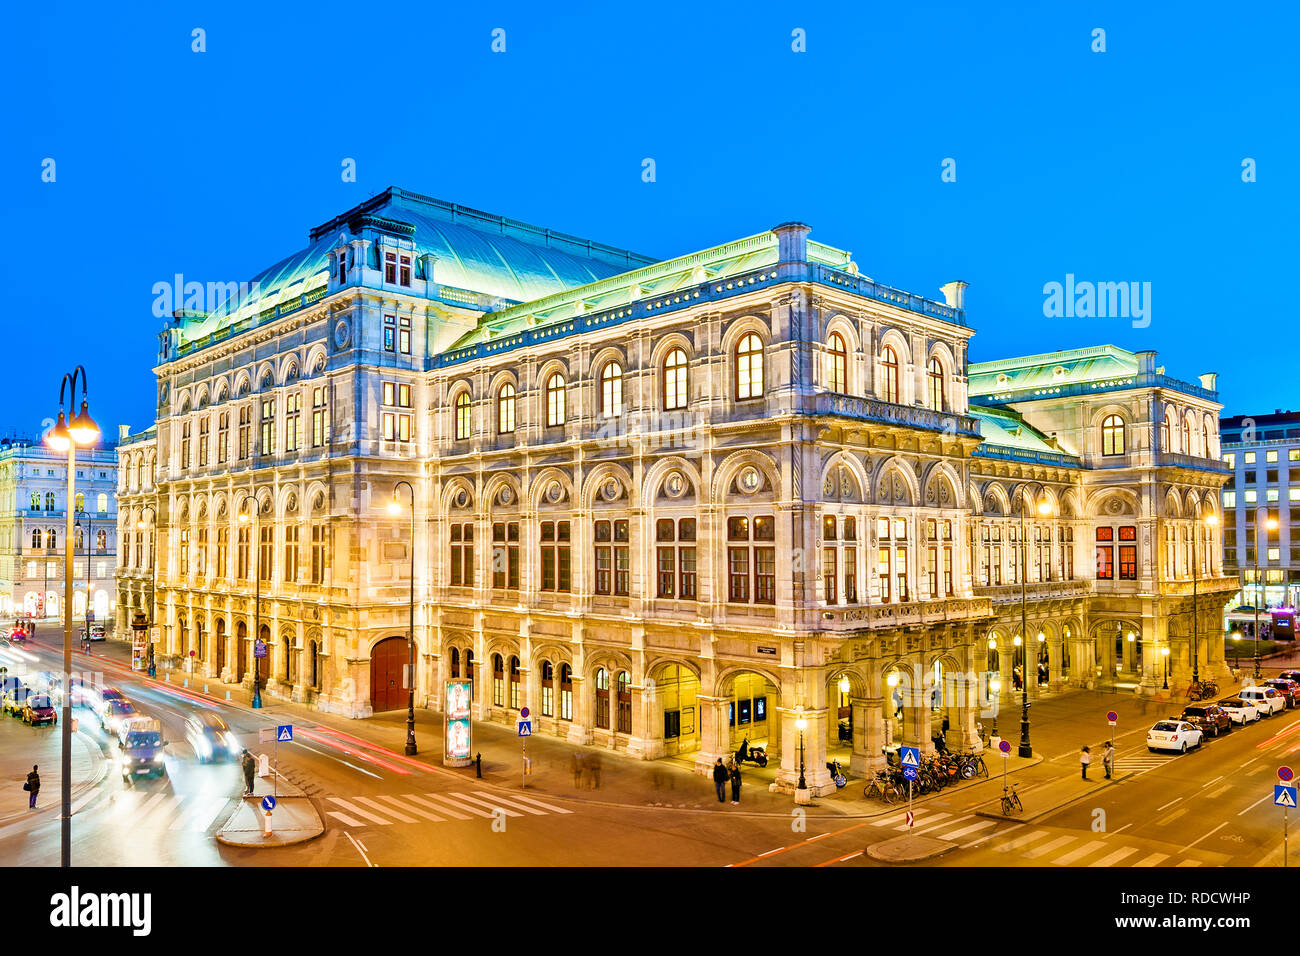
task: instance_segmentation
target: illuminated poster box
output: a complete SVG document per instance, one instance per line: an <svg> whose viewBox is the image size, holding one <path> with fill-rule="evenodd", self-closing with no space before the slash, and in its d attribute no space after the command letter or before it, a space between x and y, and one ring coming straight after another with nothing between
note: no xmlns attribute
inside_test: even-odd
<svg viewBox="0 0 1300 956"><path fill-rule="evenodd" d="M471 682L467 680L447 680L445 691L445 706L444 765L460 767L467 766L471 763L472 738L471 719Z"/></svg>

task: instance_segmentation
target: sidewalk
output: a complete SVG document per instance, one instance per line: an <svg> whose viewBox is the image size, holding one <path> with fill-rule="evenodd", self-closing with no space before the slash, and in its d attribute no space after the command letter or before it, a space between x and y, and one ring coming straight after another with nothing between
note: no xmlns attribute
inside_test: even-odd
<svg viewBox="0 0 1300 956"><path fill-rule="evenodd" d="M254 795L243 797L241 804L217 832L216 839L223 844L236 847L266 847L295 845L314 839L324 833L324 824L311 801L301 790L281 776L273 785L272 778L255 777L254 782ZM271 794L276 791L276 804L272 813L272 831L269 835L263 832L265 813L261 806L262 798Z"/></svg>
<svg viewBox="0 0 1300 956"><path fill-rule="evenodd" d="M0 791L0 824L25 816L61 812L61 727L29 727L7 716L0 718L12 726L0 730L0 778L4 784ZM72 737L72 796L73 800L103 780L108 768L108 762L104 757L97 742L86 734L74 733ZM33 766L38 764L41 783L35 811L28 808L29 794L21 788Z"/></svg>

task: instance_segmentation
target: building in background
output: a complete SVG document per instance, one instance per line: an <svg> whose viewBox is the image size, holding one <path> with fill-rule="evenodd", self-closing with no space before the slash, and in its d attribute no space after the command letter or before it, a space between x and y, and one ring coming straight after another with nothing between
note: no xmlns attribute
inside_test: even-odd
<svg viewBox="0 0 1300 956"><path fill-rule="evenodd" d="M1240 577L1242 588L1233 604L1251 607L1294 607L1300 582L1300 413L1279 409L1271 414L1224 417L1220 422L1223 459L1230 473L1223 490L1225 570ZM1256 551L1256 517L1261 519L1258 533L1261 547ZM1278 527L1269 530L1264 516L1274 518ZM1251 614L1240 619L1249 634ZM1262 578L1264 594L1259 590Z"/></svg>
<svg viewBox="0 0 1300 956"><path fill-rule="evenodd" d="M36 440L0 439L0 617L60 618L64 591L64 561L66 554L67 458ZM116 593L117 539L117 451L112 444L78 451L75 478L73 564L74 592L73 619L79 623L85 619L88 604L92 621L111 625Z"/></svg>
<svg viewBox="0 0 1300 956"><path fill-rule="evenodd" d="M267 641L266 692L357 717L406 706L407 604L414 592L417 705L438 708L445 679L472 679L474 718L509 724L528 705L539 732L651 759L688 753L701 769L746 741L767 746L786 788L798 779L801 740L813 789L833 788L823 758L833 749L860 773L883 762L882 747L904 742L932 750L931 727L948 721L950 746L977 746L976 721L1021 674L1038 694L1123 680L1156 694L1167 662L1175 682L1223 671L1223 642L1204 641L1234 583L1221 577L1217 498L1223 479L1212 374L1193 384L1165 376L1154 355L1103 347L970 366L963 282L948 283L941 302L873 282L844 251L812 240L797 222L672 259L654 259L392 188L311 231L307 247L257 276L257 290L208 314L177 313L160 337L156 427L120 444L123 537L118 618L147 607L154 535L162 661L188 659L208 678L251 684L255 635Z"/></svg>

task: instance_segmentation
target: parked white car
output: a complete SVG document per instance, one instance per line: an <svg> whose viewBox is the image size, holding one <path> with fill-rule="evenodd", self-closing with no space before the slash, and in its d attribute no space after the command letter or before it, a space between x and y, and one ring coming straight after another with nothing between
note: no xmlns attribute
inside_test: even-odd
<svg viewBox="0 0 1300 956"><path fill-rule="evenodd" d="M1262 712L1250 701L1237 697L1232 697L1216 702L1227 712L1234 723L1243 724L1259 720Z"/></svg>
<svg viewBox="0 0 1300 956"><path fill-rule="evenodd" d="M1244 687L1238 692L1239 697L1252 703L1260 710L1263 716L1270 716L1285 709L1286 704L1285 699L1275 688L1264 686L1253 686L1251 687Z"/></svg>
<svg viewBox="0 0 1300 956"><path fill-rule="evenodd" d="M1147 746L1150 751L1165 750L1172 750L1184 753L1190 748L1200 747L1203 739L1203 732L1186 721L1171 719L1156 722L1147 734Z"/></svg>

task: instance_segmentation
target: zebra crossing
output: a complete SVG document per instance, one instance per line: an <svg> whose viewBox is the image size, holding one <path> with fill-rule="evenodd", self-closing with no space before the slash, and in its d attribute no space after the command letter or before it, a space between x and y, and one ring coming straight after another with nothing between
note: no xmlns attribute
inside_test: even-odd
<svg viewBox="0 0 1300 956"><path fill-rule="evenodd" d="M990 848L996 852L1015 855L1035 865L1106 867L1152 867L1157 865L1195 867L1202 865L1197 859L1183 859L1173 863L1170 854L1144 851L1132 845L1121 845L1092 833L1070 835L1047 829L1032 829L1027 824L1011 823L979 817L975 814L959 815L943 812L927 813L920 816L910 831L913 835L925 834L934 838L957 844L963 850L1005 836ZM906 813L899 813L872 822L871 826L883 830L907 832Z"/></svg>
<svg viewBox="0 0 1300 956"><path fill-rule="evenodd" d="M341 797L329 796L322 798L326 815L348 827L389 826L395 824L417 824L472 820L476 818L495 819L500 815L509 818L569 814L573 811L525 795L512 793L508 798L489 792L464 793L460 792Z"/></svg>
<svg viewBox="0 0 1300 956"><path fill-rule="evenodd" d="M181 795L164 792L153 793L134 790L125 790L116 792L91 791L72 803L71 810L73 815L87 809L102 811L101 822L106 825L129 827L134 830L204 832L224 817L225 811L233 809L239 801L226 795L200 794Z"/></svg>

